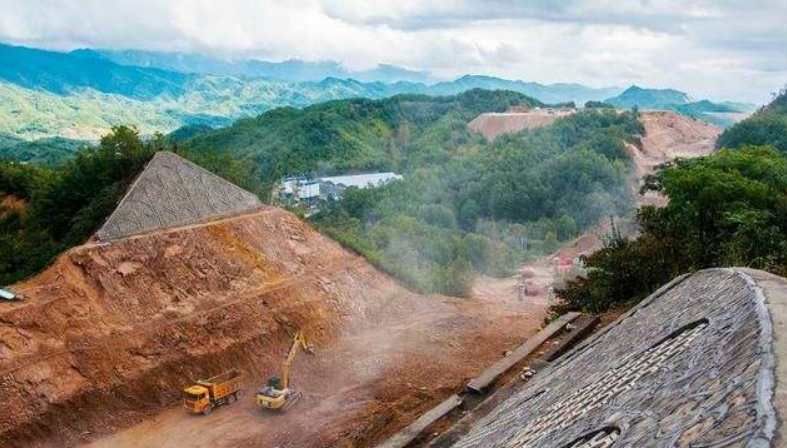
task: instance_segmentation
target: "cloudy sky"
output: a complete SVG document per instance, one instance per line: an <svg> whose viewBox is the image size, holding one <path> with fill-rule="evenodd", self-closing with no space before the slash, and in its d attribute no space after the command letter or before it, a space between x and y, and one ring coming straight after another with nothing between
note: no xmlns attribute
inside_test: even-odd
<svg viewBox="0 0 787 448"><path fill-rule="evenodd" d="M594 86L625 86L635 83L643 86L680 88L699 98L764 101L787 82L787 0L423 0L0 0L0 41L37 47L66 50L80 47L191 51L232 58L336 60L353 69L369 68L379 62L432 71L438 78L449 78L468 73L485 74L546 83L579 82Z"/></svg>

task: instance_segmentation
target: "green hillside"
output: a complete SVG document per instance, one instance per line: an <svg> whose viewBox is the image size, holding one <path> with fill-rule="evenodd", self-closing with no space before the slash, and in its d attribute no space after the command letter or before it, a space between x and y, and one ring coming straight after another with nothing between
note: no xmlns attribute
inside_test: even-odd
<svg viewBox="0 0 787 448"><path fill-rule="evenodd" d="M505 276L522 259L522 241L527 241L526 253L533 256L547 253L610 214L625 213L632 206L626 179L629 168L622 142L635 139L642 129L633 113L618 114L613 110L585 110L540 130L499 138L492 145L468 129L466 123L483 111L503 111L515 105L534 106L540 103L515 92L473 90L455 96L439 97L403 95L380 100L355 99L326 102L302 109L286 108L273 110L253 119L242 120L229 127L200 133L178 144L195 159L220 149L251 163L260 179L269 186L287 174L390 170L404 174L404 180L374 190L351 190L341 202L333 203L313 218L321 229L361 253L378 266L422 291L466 294L474 272Z"/></svg>
<svg viewBox="0 0 787 448"><path fill-rule="evenodd" d="M560 313L570 310L582 310L596 313L644 298L664 283L683 273L719 266L746 266L771 272L784 277L787 273L787 140L787 91L783 90L772 102L747 119L727 129L717 141L718 151L706 157L673 162L662 167L648 179L643 190L659 192L670 199L665 207L642 207L637 214L639 232L636 239L628 239L616 232L607 240L605 247L587 258L588 275L571 281L556 293L564 302L554 310Z"/></svg>
<svg viewBox="0 0 787 448"><path fill-rule="evenodd" d="M403 95L380 100L358 99L330 101L301 109L283 108L272 110L257 117L241 120L231 126L200 134L183 142L183 146L194 152L210 152L216 149L229 150L236 156L253 160L260 170L264 181L273 181L287 174L318 172L322 174L350 171L385 170L409 170L421 165L443 162L450 156L448 149L463 143L476 142L479 138L470 134L465 124L483 111L503 111L514 105L532 106L541 105L538 101L515 92L472 90L456 96L438 97Z"/></svg>
<svg viewBox="0 0 787 448"><path fill-rule="evenodd" d="M744 145L770 145L787 155L787 89L783 89L770 104L762 108L750 117L725 130L717 141L717 148L732 148Z"/></svg>
<svg viewBox="0 0 787 448"><path fill-rule="evenodd" d="M68 54L0 44L0 79L26 88L42 90L63 95L79 89L89 89L108 94L116 94L139 99L149 99L162 95L178 95L183 93L184 84L188 82L190 76L182 73L151 68L118 65L107 60L91 58L81 58Z"/></svg>
<svg viewBox="0 0 787 448"><path fill-rule="evenodd" d="M28 141L0 135L0 159L10 160L49 166L55 165L74 156L78 149L88 145L88 141L73 140L57 137L40 139L32 141Z"/></svg>
<svg viewBox="0 0 787 448"><path fill-rule="evenodd" d="M404 174L404 179L370 191L350 189L342 201L323 204L323 211L311 218L322 230L364 255L372 262L418 290L466 295L475 274L508 275L522 258L548 253L610 214L626 213L632 204L626 180L630 169L623 144L643 131L634 114L589 108L543 129L498 138L493 144L469 130L466 123L481 112L505 110L512 106L536 106L540 102L514 92L473 90L455 96L437 97L402 95L380 100L355 99L331 101L300 109L284 107L215 131L200 125L183 128L170 137L143 142L134 130L123 127L104 137L98 147L79 150L74 158L48 168L0 161L0 194L12 194L29 202L27 209L0 210L0 253L5 261L0 267L0 282L15 280L40 270L57 252L83 241L109 213L123 188L153 151L168 147L266 198L272 184L285 174L359 171L389 169Z"/></svg>
<svg viewBox="0 0 787 448"><path fill-rule="evenodd" d="M618 108L629 109L636 107L643 109L671 109L674 107L691 103L691 100L686 93L671 89L654 89L642 88L638 86L631 86L619 95L605 100L604 102L611 104Z"/></svg>
<svg viewBox="0 0 787 448"><path fill-rule="evenodd" d="M740 114L751 111L755 106L748 104L726 102L722 103L716 103L706 100L692 101L688 94L674 89L651 89L632 86L616 97L608 99L604 102L620 109L631 109L635 108L653 110L671 110L684 115L724 127L734 124Z"/></svg>
<svg viewBox="0 0 787 448"><path fill-rule="evenodd" d="M407 148L412 156L403 160L405 179L380 188L350 191L342 201L331 204L313 219L325 232L354 248L380 267L412 286L425 291L462 295L468 293L475 272L496 276L509 275L523 258L544 255L557 249L561 241L570 240L611 214L624 214L633 206L626 180L629 172L629 160L623 148L624 141L635 139L643 130L633 113L619 114L611 110L586 110L560 120L548 127L499 138L490 144L466 132L466 128L453 124L448 130L441 119L392 147Z"/></svg>

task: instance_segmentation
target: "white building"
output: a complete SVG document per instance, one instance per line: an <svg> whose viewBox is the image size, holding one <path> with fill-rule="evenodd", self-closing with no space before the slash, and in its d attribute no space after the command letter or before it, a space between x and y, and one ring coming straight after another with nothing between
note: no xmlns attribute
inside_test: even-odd
<svg viewBox="0 0 787 448"><path fill-rule="evenodd" d="M402 175L389 172L383 173L372 173L352 175L321 177L317 179L313 179L306 176L287 177L282 180L279 190L280 197L299 201L311 201L333 199L340 199L345 189L351 187L362 189L380 186L394 180L403 179Z"/></svg>
<svg viewBox="0 0 787 448"><path fill-rule="evenodd" d="M355 187L360 189L371 188L383 185L394 180L399 180L404 176L390 172L383 173L373 173L354 175L323 177L319 179L321 184L320 193L322 199L340 199L345 189L351 187Z"/></svg>

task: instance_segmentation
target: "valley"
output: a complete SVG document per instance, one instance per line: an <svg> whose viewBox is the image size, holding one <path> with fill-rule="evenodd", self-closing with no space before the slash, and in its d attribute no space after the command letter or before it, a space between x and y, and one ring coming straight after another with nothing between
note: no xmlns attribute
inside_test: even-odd
<svg viewBox="0 0 787 448"><path fill-rule="evenodd" d="M98 447L180 446L187 439L189 446L374 446L451 394L460 391L466 382L537 331L548 313L548 289L555 283L552 258L573 258L597 249L607 229L601 227L567 244L562 250L519 267L533 272L541 293L520 298L516 278L477 277L466 299L411 291L285 210L266 207L202 223L171 227L109 241L91 241L65 252L50 268L12 288L26 299L20 303L0 304L3 393L9 417L0 434L6 446L84 445ZM293 367L294 382L305 398L285 415L266 414L255 405L253 393L276 368L294 330L306 331L315 349L314 355L302 355ZM179 390L190 380L214 374L231 366L247 372L246 394L238 403L220 408L206 417L190 415L180 406ZM682 148L702 148L706 134L686 131L693 126L687 118L644 115L646 137L640 144L645 154L658 152L665 158L693 155Z"/></svg>
<svg viewBox="0 0 787 448"><path fill-rule="evenodd" d="M787 437L787 346L781 333L787 326L787 94L777 5L661 4L609 5L591 1L579 5L389 2L136 2L49 5L44 1L4 8L0 34L0 446L12 448L237 448L551 448L778 447Z"/></svg>

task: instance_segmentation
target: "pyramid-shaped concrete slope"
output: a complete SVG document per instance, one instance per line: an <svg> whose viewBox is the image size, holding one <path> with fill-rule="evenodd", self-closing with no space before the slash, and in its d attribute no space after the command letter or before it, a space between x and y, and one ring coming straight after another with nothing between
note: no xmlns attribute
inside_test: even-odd
<svg viewBox="0 0 787 448"><path fill-rule="evenodd" d="M171 152L157 152L131 187L116 209L97 233L98 240L109 240L157 229L188 224L252 209L263 205L255 195L196 165Z"/></svg>

